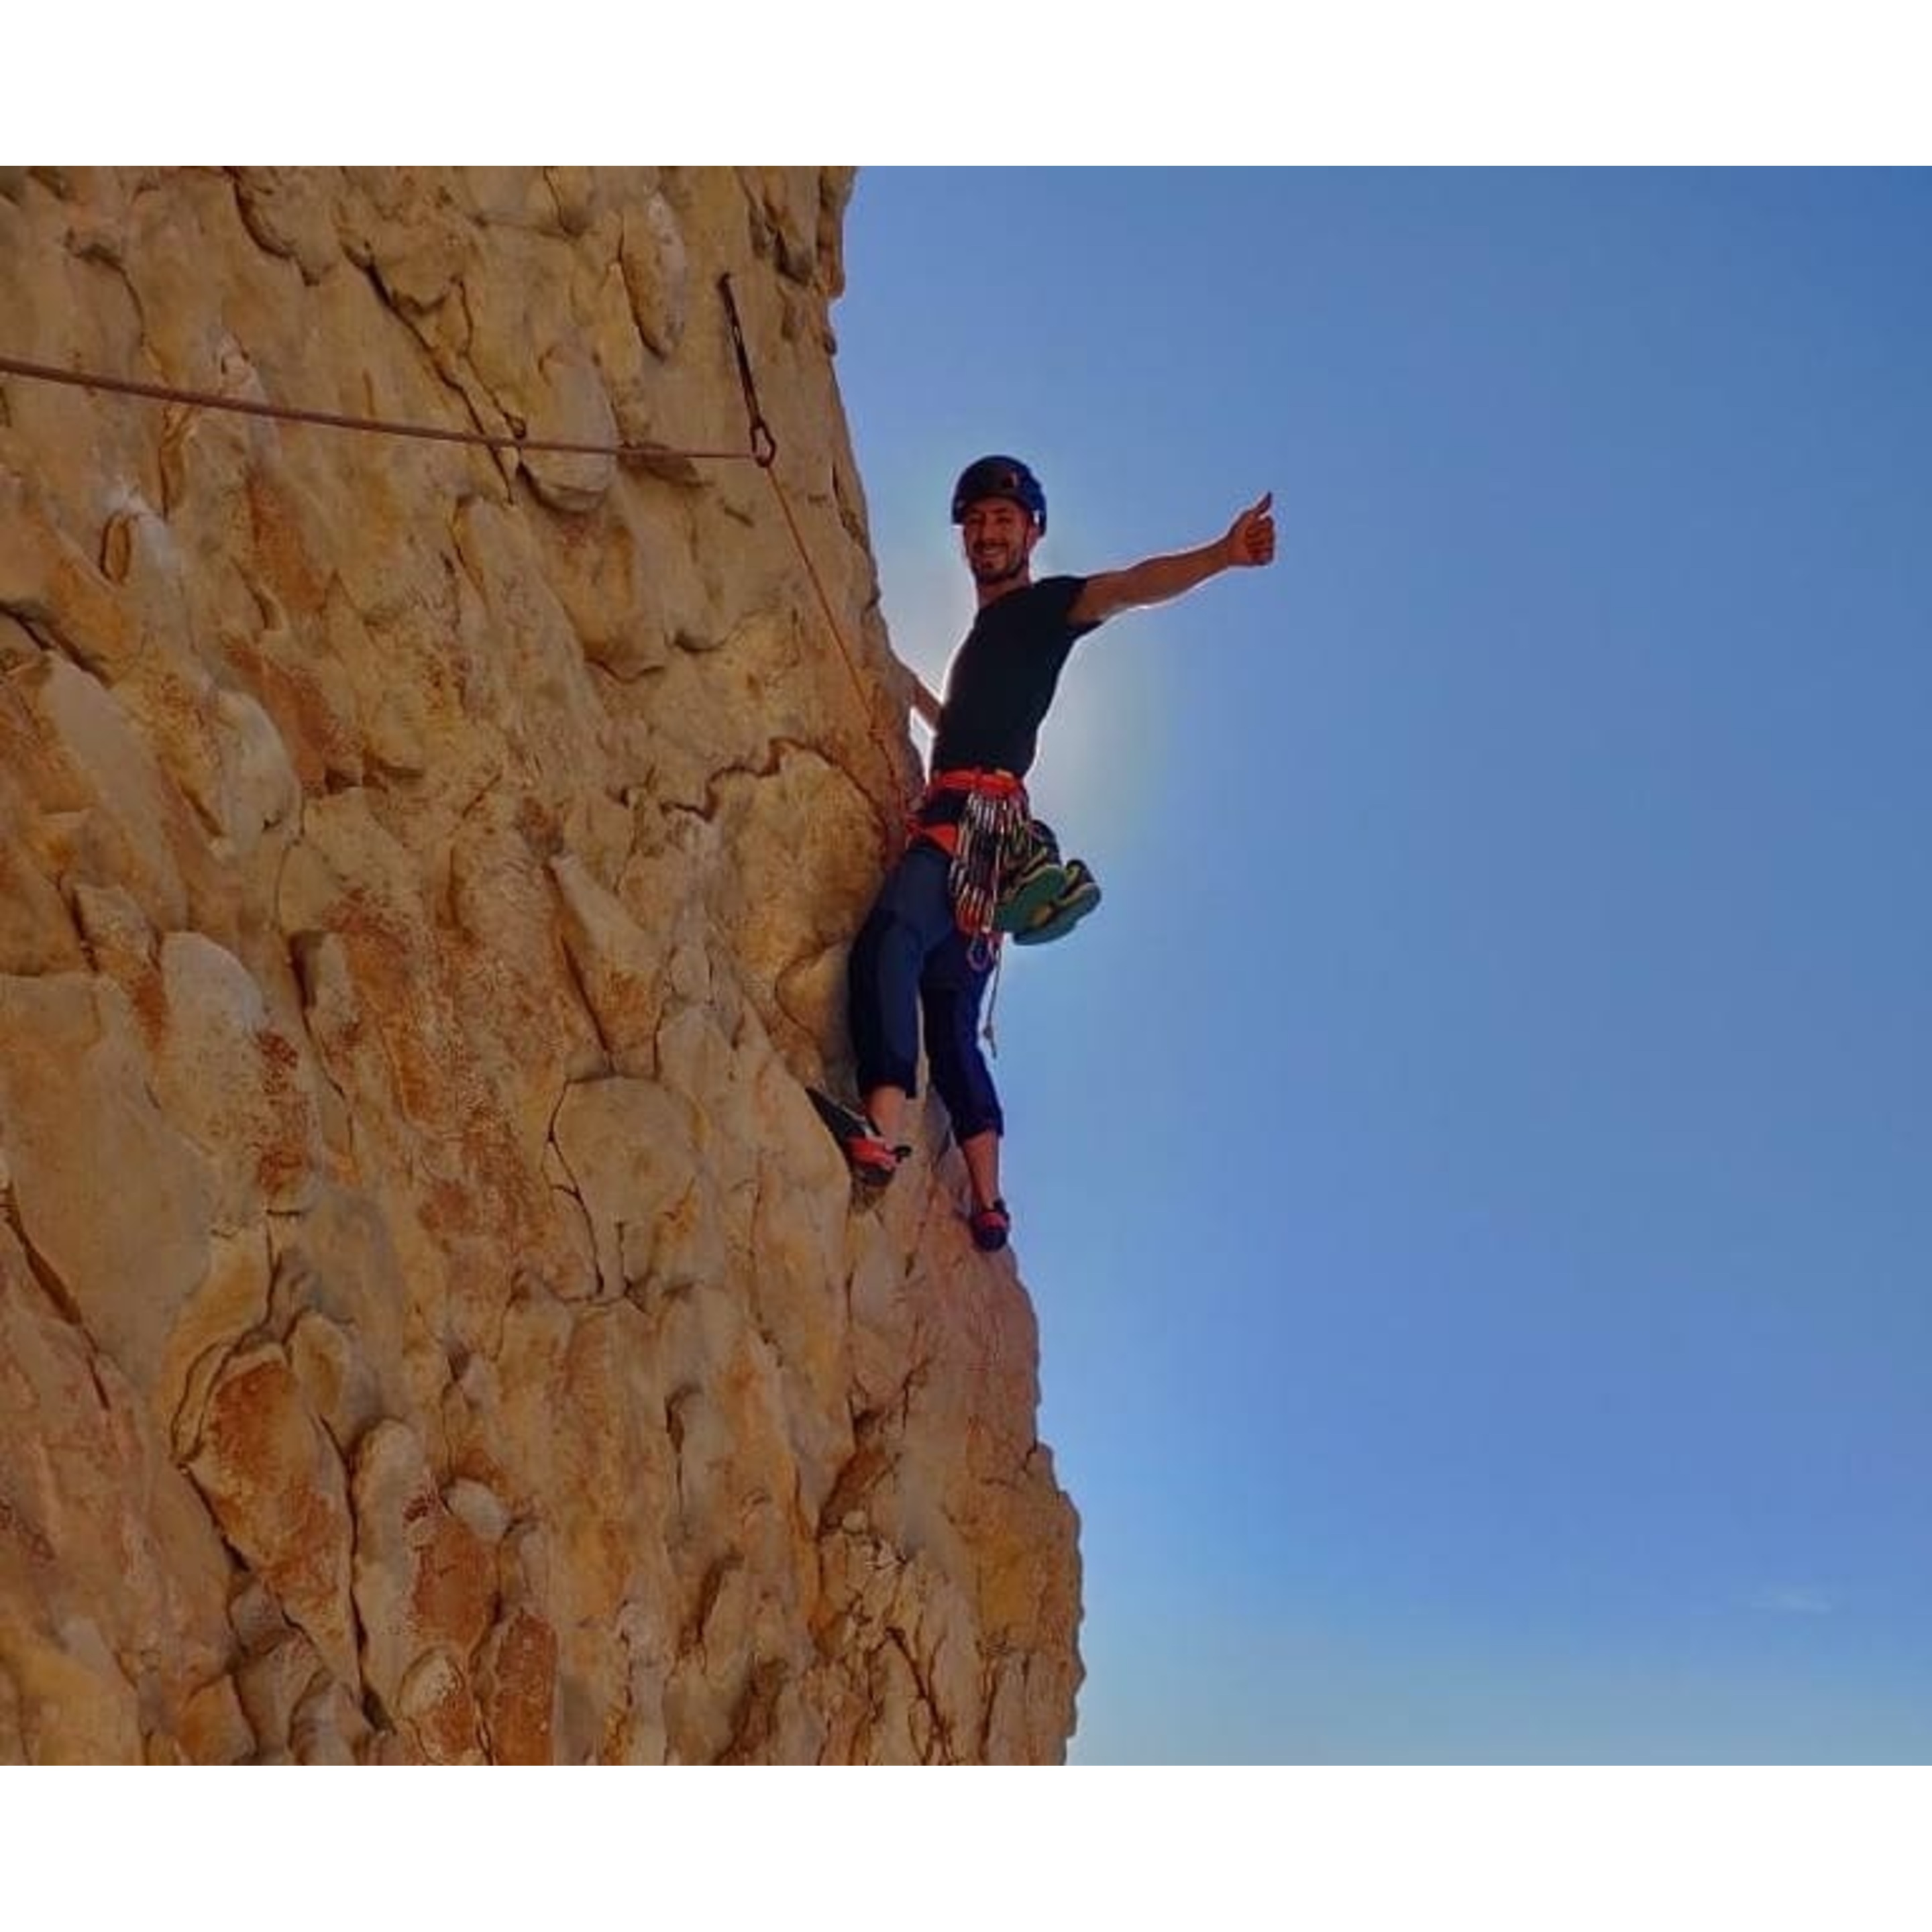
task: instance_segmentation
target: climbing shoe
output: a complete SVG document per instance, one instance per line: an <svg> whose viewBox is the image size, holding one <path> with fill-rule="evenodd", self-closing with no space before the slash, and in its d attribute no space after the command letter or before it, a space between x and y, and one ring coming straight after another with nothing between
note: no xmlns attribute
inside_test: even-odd
<svg viewBox="0 0 1932 1932"><path fill-rule="evenodd" d="M816 1088L807 1088L808 1096L845 1156L855 1180L869 1187L882 1186L892 1178L902 1162L914 1151L910 1144L889 1143L867 1113L849 1106Z"/></svg>
<svg viewBox="0 0 1932 1932"><path fill-rule="evenodd" d="M1077 859L1070 861L1064 868L1066 883L1062 890L1037 913L1025 926L1013 932L1014 943L1024 946L1045 944L1061 938L1100 903L1101 888L1084 861Z"/></svg>
<svg viewBox="0 0 1932 1932"><path fill-rule="evenodd" d="M843 1136L842 1143L854 1179L867 1186L883 1186L893 1178L900 1164L913 1151L908 1145L889 1144L868 1121L863 1131L856 1131Z"/></svg>
<svg viewBox="0 0 1932 1932"><path fill-rule="evenodd" d="M994 913L994 928L1004 933L1016 933L1030 925L1066 890L1068 881L1056 833L1046 821L1029 819L1016 834L1002 869L1000 897Z"/></svg>
<svg viewBox="0 0 1932 1932"><path fill-rule="evenodd" d="M1009 880L994 916L995 930L1017 935L1042 916L1069 888L1068 870L1043 851L1037 854Z"/></svg>
<svg viewBox="0 0 1932 1932"><path fill-rule="evenodd" d="M1006 1247L1009 1239L1011 1224L1010 1214L1003 1199L997 1199L990 1204L976 1207L969 1219L974 1245L982 1252L993 1252Z"/></svg>

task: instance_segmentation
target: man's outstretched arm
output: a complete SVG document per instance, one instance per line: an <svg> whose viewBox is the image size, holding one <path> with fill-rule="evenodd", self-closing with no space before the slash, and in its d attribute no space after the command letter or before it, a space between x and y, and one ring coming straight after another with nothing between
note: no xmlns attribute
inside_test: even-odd
<svg viewBox="0 0 1932 1932"><path fill-rule="evenodd" d="M1069 615L1076 623L1096 623L1127 609L1168 601L1183 595L1226 569L1264 566L1274 561L1276 536L1270 492L1238 516L1223 538L1194 550L1149 559L1124 569L1097 574L1088 579Z"/></svg>

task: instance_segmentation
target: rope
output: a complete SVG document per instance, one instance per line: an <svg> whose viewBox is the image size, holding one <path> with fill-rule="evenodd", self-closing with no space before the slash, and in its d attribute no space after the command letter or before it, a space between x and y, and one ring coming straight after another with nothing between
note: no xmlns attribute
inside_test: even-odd
<svg viewBox="0 0 1932 1932"><path fill-rule="evenodd" d="M750 447L745 449L677 448L661 444L582 441L453 429L415 422L324 411L46 364L0 353L0 374L171 405L346 431L525 452L610 457L622 460L668 460L754 462L766 473L798 554L818 596L829 629L854 684L874 746L879 751L892 790L900 789L898 758L879 727L866 685L775 466L778 446L758 401L754 377L729 273L719 281L748 416ZM898 825L881 813L889 865L898 840Z"/></svg>
<svg viewBox="0 0 1932 1932"><path fill-rule="evenodd" d="M776 440L763 414L729 273L721 275L718 285L727 314L746 408L753 454L769 479L796 550L815 592L830 633L852 681L874 747L879 752L891 787L900 788L898 754L880 729L865 680L838 618L830 596L776 467ZM886 864L892 863L902 836L896 823L881 814Z"/></svg>
<svg viewBox="0 0 1932 1932"><path fill-rule="evenodd" d="M881 730L863 678L836 618L830 596L801 530L788 497L773 467L765 469L800 557L816 591L829 630L854 685L874 746L879 752L889 783L896 793L902 790L898 754ZM886 862L889 867L896 857L904 836L898 820L880 813Z"/></svg>
<svg viewBox="0 0 1932 1932"><path fill-rule="evenodd" d="M994 1017L1002 978L1005 950L1000 934L991 936L991 977L982 1036L990 1058L998 1058L998 1044L994 1028ZM975 940L975 945L987 943L983 938Z"/></svg>
<svg viewBox="0 0 1932 1932"><path fill-rule="evenodd" d="M344 430L524 452L612 457L621 460L668 459L764 461L756 450L680 449L654 443L584 442L453 429L421 423L312 410L44 364L0 354L0 374L176 405Z"/></svg>

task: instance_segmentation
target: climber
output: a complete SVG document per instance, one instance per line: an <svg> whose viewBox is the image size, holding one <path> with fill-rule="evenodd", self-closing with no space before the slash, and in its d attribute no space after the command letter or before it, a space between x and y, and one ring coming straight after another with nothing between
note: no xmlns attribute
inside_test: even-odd
<svg viewBox="0 0 1932 1932"><path fill-rule="evenodd" d="M1239 514L1223 537L1198 548L1088 578L1060 574L1034 581L1030 561L1048 525L1045 494L1026 464L1007 456L987 456L968 466L955 488L951 512L976 590L977 616L950 666L943 705L915 680L914 705L934 727L931 780L914 812L909 848L886 879L854 946L850 963L849 1011L864 1115L850 1115L842 1140L856 1176L874 1185L888 1180L910 1150L899 1142L904 1107L915 1088L921 1008L934 1084L946 1107L970 1178L972 1238L986 1252L1005 1246L1011 1225L998 1179L1003 1113L977 1037L980 1009L996 948L1002 865L1026 850L1031 821L1024 784L1061 672L1074 644L1112 615L1177 598L1226 569L1270 564L1276 544L1270 494ZM1059 872L1058 886L1079 895L1084 885L1074 862Z"/></svg>

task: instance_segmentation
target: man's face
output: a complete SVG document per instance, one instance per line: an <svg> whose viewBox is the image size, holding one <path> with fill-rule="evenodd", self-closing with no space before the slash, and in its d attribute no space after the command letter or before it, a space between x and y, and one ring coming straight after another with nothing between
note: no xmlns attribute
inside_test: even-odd
<svg viewBox="0 0 1932 1932"><path fill-rule="evenodd" d="M1030 515L1020 506L1005 498L987 498L973 502L966 510L962 529L964 555L976 582L984 587L1016 579L1024 572L1039 534Z"/></svg>

